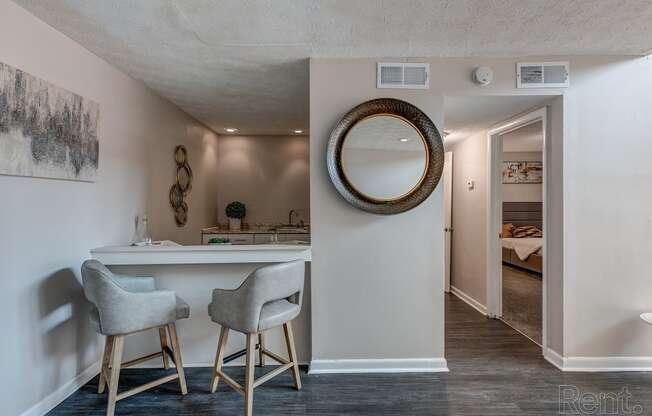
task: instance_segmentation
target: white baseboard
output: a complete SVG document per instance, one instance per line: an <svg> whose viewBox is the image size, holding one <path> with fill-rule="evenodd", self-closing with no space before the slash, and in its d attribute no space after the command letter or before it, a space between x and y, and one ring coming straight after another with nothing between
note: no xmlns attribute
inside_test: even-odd
<svg viewBox="0 0 652 416"><path fill-rule="evenodd" d="M311 360L308 374L360 373L380 373L435 372L448 372L446 360L443 358L407 358L405 359L352 359L330 360Z"/></svg>
<svg viewBox="0 0 652 416"><path fill-rule="evenodd" d="M487 314L487 307L469 295L454 286L451 285L451 289L450 293L454 295L475 309L482 314L486 316Z"/></svg>
<svg viewBox="0 0 652 416"><path fill-rule="evenodd" d="M574 372L645 372L652 371L652 357L647 356L639 357L621 357L568 357L564 358L563 370Z"/></svg>
<svg viewBox="0 0 652 416"><path fill-rule="evenodd" d="M639 357L565 357L550 349L544 353L544 358L560 370L567 372L648 372L652 371L652 357L647 356Z"/></svg>
<svg viewBox="0 0 652 416"><path fill-rule="evenodd" d="M544 351L543 355L546 360L559 369L563 371L564 369L564 358L559 354L555 351L549 348L548 348Z"/></svg>
<svg viewBox="0 0 652 416"><path fill-rule="evenodd" d="M96 362L71 380L25 411L19 416L42 416L46 414L63 401L92 379L99 373L100 367L100 363Z"/></svg>

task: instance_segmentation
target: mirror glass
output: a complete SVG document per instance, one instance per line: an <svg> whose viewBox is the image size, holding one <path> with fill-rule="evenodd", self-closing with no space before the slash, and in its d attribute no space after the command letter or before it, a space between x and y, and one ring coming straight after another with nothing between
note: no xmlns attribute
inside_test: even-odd
<svg viewBox="0 0 652 416"><path fill-rule="evenodd" d="M348 133L343 143L341 160L343 172L350 183L357 191L369 198L384 201L397 199L409 193L419 185L427 169L427 150L424 140L418 130L410 123L401 117L391 115L381 114L364 118L353 126Z"/></svg>

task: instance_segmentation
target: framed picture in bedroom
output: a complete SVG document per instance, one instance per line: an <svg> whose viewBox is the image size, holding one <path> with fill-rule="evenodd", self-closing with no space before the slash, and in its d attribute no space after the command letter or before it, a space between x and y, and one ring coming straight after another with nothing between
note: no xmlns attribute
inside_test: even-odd
<svg viewBox="0 0 652 416"><path fill-rule="evenodd" d="M540 161L503 161L502 172L502 184L542 184L543 163Z"/></svg>
<svg viewBox="0 0 652 416"><path fill-rule="evenodd" d="M99 151L98 127L99 121L99 104L91 100L66 90L11 66L0 62L0 175L11 175L93 182L97 179Z"/></svg>

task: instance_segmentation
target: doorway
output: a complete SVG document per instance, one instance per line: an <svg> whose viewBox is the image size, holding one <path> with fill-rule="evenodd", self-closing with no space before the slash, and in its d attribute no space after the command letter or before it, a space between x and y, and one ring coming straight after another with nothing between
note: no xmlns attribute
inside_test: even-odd
<svg viewBox="0 0 652 416"><path fill-rule="evenodd" d="M485 316L500 320L534 343L545 352L547 335L547 247L547 197L548 192L547 165L550 103L557 97L543 96L484 96L480 97L445 97L445 150L450 153L445 162L455 160L450 164L451 180L447 179L445 166L443 179L444 187L449 186L452 194L450 208L448 204L447 189L444 190L445 259L451 261L445 269L445 288L450 287L450 293ZM512 244L518 245L504 250L503 223L511 232L518 231L518 236L505 236L513 239L526 237ZM562 299L554 299L554 305L560 304ZM555 122L561 124L561 118L556 115ZM503 172L507 175L503 184Z"/></svg>
<svg viewBox="0 0 652 416"><path fill-rule="evenodd" d="M444 252L444 288L445 292L450 292L451 276L452 235L454 230L452 226L452 201L453 169L453 153L449 151L444 153L444 167L442 175L442 180L444 188Z"/></svg>

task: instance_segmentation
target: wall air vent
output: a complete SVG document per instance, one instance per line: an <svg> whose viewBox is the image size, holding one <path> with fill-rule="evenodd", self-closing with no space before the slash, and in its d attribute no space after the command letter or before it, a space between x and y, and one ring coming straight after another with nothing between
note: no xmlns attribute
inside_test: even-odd
<svg viewBox="0 0 652 416"><path fill-rule="evenodd" d="M377 88L421 89L429 89L429 64L423 63L377 63Z"/></svg>
<svg viewBox="0 0 652 416"><path fill-rule="evenodd" d="M553 88L568 87L570 82L569 71L569 62L544 62L542 63L517 63L516 72L517 84L517 88Z"/></svg>

